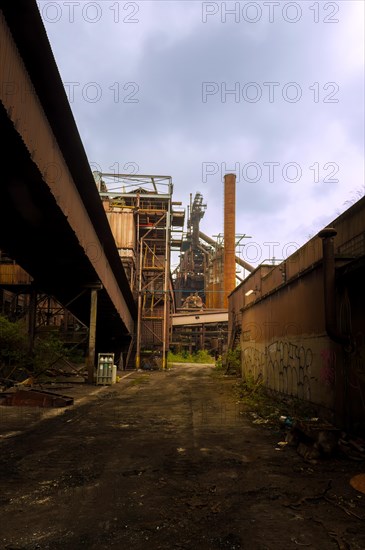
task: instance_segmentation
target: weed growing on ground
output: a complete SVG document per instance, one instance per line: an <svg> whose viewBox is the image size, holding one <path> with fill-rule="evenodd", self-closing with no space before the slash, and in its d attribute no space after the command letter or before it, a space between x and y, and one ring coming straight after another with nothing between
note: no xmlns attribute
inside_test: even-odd
<svg viewBox="0 0 365 550"><path fill-rule="evenodd" d="M227 351L223 359L223 362L226 367L227 370L231 370L235 371L239 374L241 367L241 351L240 347L235 347L237 348L227 350Z"/></svg>
<svg viewBox="0 0 365 550"><path fill-rule="evenodd" d="M293 419L306 418L310 418L318 415L318 411L313 404L298 399L293 397L271 392L265 387L261 376L255 378L250 374L234 386L234 392L236 397L244 406L247 412L254 416L266 420L263 423L274 425L280 424L280 417L285 416Z"/></svg>
<svg viewBox="0 0 365 550"><path fill-rule="evenodd" d="M135 386L141 385L146 383L149 382L149 375L145 374L141 375L137 378L134 379L130 381L130 385Z"/></svg>
<svg viewBox="0 0 365 550"><path fill-rule="evenodd" d="M311 418L319 416L319 412L313 404L299 399L270 391L265 387L262 376L255 377L252 375L247 375L233 385L233 393L236 401L243 405L244 412L256 419L255 423L267 425L269 427L276 427L281 424L280 417L283 416L295 419ZM212 376L217 377L223 377L225 372L225 366L219 357L213 370Z"/></svg>
<svg viewBox="0 0 365 550"><path fill-rule="evenodd" d="M244 404L248 412L254 413L260 417L267 419L276 419L282 414L284 414L278 401L267 394L263 385L261 377L254 378L253 376L248 376L234 386L234 392L237 399Z"/></svg>
<svg viewBox="0 0 365 550"><path fill-rule="evenodd" d="M199 350L198 352L190 354L186 351L179 353L174 353L170 351L168 353L168 363L203 363L214 364L214 358L210 355L208 351L204 350Z"/></svg>

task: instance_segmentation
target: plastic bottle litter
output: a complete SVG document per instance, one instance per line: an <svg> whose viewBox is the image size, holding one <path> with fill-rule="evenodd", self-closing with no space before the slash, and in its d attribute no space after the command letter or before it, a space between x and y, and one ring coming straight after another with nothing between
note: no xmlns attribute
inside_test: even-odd
<svg viewBox="0 0 365 550"><path fill-rule="evenodd" d="M293 421L291 417L287 416L280 416L279 419L282 424L286 427L291 427L293 425Z"/></svg>

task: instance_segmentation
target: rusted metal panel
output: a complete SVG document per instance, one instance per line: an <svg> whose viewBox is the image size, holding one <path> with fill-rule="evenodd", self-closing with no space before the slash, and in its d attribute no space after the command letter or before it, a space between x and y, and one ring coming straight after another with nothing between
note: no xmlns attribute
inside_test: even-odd
<svg viewBox="0 0 365 550"><path fill-rule="evenodd" d="M329 225L333 226L337 230L338 234L335 240L335 246L338 247L352 240L355 236L359 235L365 231L365 217L364 213L365 207L365 196L347 210Z"/></svg>
<svg viewBox="0 0 365 550"><path fill-rule="evenodd" d="M322 258L322 245L321 241L318 237L314 237L290 256L288 258L286 262L286 276L288 280L309 268L317 262Z"/></svg>
<svg viewBox="0 0 365 550"><path fill-rule="evenodd" d="M284 263L271 269L267 274L262 276L261 287L261 294L264 295L268 292L273 290L285 282L286 278L286 267Z"/></svg>
<svg viewBox="0 0 365 550"><path fill-rule="evenodd" d="M0 264L0 284L18 285L19 284L31 284L32 279L27 272L22 269L19 265L15 264Z"/></svg>
<svg viewBox="0 0 365 550"><path fill-rule="evenodd" d="M130 249L134 250L136 245L136 231L134 215L130 209L114 208L112 210L107 212L107 217L118 249Z"/></svg>
<svg viewBox="0 0 365 550"><path fill-rule="evenodd" d="M30 389L32 390L18 390L15 392L11 392L1 395L0 404L7 406L32 406L44 408L54 407L55 408L73 405L74 399L71 397L66 396L45 391L36 390Z"/></svg>

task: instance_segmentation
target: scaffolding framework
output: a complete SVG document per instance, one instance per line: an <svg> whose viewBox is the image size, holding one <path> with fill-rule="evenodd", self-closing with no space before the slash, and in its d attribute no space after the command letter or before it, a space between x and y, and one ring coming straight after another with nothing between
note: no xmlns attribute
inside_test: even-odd
<svg viewBox="0 0 365 550"><path fill-rule="evenodd" d="M168 176L98 173L96 180L102 200L108 203L106 210L120 213L133 212L133 229L135 235L132 272L136 275L129 280L138 305L138 313L135 343L135 365L137 369L143 366L143 361L153 355L159 361L162 368L167 368L166 358L169 345L169 322L170 314L174 309L174 302L170 271L170 259L172 247L180 247L184 221L184 211L173 208L172 197L173 189L172 178ZM123 249L120 254L124 265L126 260Z"/></svg>
<svg viewBox="0 0 365 550"><path fill-rule="evenodd" d="M174 272L177 308L186 308L187 304L194 295L199 295L207 309L220 309L225 307L227 296L224 286L225 243L223 234L214 235L212 239L200 230L200 223L205 213L207 206L203 201L203 195L197 191L193 201L191 194L188 210L187 230L181 248L180 262ZM234 247L235 270L235 279L242 281L236 270L238 266L251 272L255 268L235 255L236 247L244 248L243 240L251 237L245 234L234 234L230 237Z"/></svg>

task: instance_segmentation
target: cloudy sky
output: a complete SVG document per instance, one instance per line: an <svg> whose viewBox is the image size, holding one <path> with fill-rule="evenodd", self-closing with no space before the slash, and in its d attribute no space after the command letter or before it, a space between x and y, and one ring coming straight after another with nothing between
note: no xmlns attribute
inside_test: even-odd
<svg viewBox="0 0 365 550"><path fill-rule="evenodd" d="M190 193L201 191L208 207L200 229L213 236L223 231L223 176L225 172L237 172L237 215L236 232L250 236L240 254L248 261L256 265L270 257L283 258L348 207L348 203L364 193L364 3L360 0L329 2L302 1L212 2L178 0L122 2L104 0L97 2L79 1L38 2L60 73L92 168L108 172L134 172L171 175L174 183L174 199L188 203Z"/></svg>

